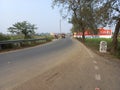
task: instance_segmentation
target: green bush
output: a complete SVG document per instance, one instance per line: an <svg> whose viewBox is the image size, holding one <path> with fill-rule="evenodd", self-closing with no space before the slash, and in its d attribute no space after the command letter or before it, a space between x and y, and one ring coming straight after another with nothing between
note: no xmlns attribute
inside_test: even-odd
<svg viewBox="0 0 120 90"><path fill-rule="evenodd" d="M24 37L21 33L21 35L10 35L11 40L13 40L24 39Z"/></svg>
<svg viewBox="0 0 120 90"><path fill-rule="evenodd" d="M10 40L10 36L0 33L0 41L9 40Z"/></svg>
<svg viewBox="0 0 120 90"><path fill-rule="evenodd" d="M110 52L112 39L111 38L107 39L109 38L95 38L89 39L91 38L86 38L85 45L95 50L99 50L99 47L100 41L106 41L107 43L107 51ZM115 54L114 55L119 58L120 58L120 39L118 39L118 44L117 53Z"/></svg>
<svg viewBox="0 0 120 90"><path fill-rule="evenodd" d="M46 39L47 37L47 41L51 41L55 38L52 36L47 36Z"/></svg>
<svg viewBox="0 0 120 90"><path fill-rule="evenodd" d="M108 50L109 51L111 47L112 38L111 40L111 38L107 39L109 38L95 38L89 39L91 38L86 38L86 40L85 44L90 47L94 48L98 50L99 48L100 41L106 41L107 42Z"/></svg>
<svg viewBox="0 0 120 90"><path fill-rule="evenodd" d="M7 35L0 33L0 41L10 40L11 39L9 35ZM12 48L14 46L11 44L6 44L4 45L5 44L1 45L1 48L4 49Z"/></svg>

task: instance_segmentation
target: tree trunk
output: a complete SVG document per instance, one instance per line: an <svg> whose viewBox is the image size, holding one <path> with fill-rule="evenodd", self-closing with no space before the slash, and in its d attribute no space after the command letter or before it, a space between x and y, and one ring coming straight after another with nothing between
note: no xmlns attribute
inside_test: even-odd
<svg viewBox="0 0 120 90"><path fill-rule="evenodd" d="M82 29L82 42L85 43L85 30L83 26Z"/></svg>
<svg viewBox="0 0 120 90"><path fill-rule="evenodd" d="M115 54L117 50L118 44L118 39L117 39L120 28L120 17L116 25L113 37L112 41L111 54Z"/></svg>
<svg viewBox="0 0 120 90"><path fill-rule="evenodd" d="M24 39L28 39L29 38L28 33L24 33Z"/></svg>

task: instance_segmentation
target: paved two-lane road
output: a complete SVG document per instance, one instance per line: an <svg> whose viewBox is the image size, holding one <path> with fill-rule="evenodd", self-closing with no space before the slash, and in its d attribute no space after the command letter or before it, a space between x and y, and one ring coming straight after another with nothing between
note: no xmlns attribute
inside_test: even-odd
<svg viewBox="0 0 120 90"><path fill-rule="evenodd" d="M120 62L118 61L110 61L103 58L95 54L84 46L84 45L79 42L75 40L70 38L65 38L67 39L62 39L52 42L48 44L31 48L27 49L20 50L12 52L0 54L0 90L95 90L96 87L96 90L120 90L120 85L119 87L120 81Z"/></svg>

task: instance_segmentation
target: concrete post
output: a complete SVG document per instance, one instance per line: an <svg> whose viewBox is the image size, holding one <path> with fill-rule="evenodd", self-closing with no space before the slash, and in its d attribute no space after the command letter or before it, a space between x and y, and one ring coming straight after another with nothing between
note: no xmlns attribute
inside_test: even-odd
<svg viewBox="0 0 120 90"><path fill-rule="evenodd" d="M107 51L107 42L105 41L101 41L100 44L99 51L102 53L106 53Z"/></svg>

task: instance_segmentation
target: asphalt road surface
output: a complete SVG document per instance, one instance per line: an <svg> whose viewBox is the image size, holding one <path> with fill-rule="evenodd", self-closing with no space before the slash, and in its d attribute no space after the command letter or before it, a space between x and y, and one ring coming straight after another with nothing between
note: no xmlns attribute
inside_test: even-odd
<svg viewBox="0 0 120 90"><path fill-rule="evenodd" d="M87 48L82 44L76 40L74 39L68 38L64 38L66 39L62 39L40 46L38 46L21 50L14 51L6 53L0 54L0 90L120 90L120 61L116 60L108 60L102 57L97 55Z"/></svg>

